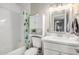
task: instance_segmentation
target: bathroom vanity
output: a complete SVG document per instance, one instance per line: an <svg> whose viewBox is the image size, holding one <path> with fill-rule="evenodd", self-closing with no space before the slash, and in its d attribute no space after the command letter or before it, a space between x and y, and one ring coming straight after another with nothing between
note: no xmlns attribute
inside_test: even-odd
<svg viewBox="0 0 79 59"><path fill-rule="evenodd" d="M76 35L65 34L62 36L57 35L55 34L51 34L53 35L49 35L47 36L42 38L43 47L43 51L44 55L78 55L79 53L79 44L78 37L74 36Z"/></svg>
<svg viewBox="0 0 79 59"><path fill-rule="evenodd" d="M71 8L67 6L67 8L65 7L66 8L62 7L55 8L51 13L50 11L50 15L49 19L50 17L49 21L50 19L49 23L50 21L49 26L49 32L46 33L53 33L51 34L46 34L46 36L42 38L43 47L43 51L44 55L75 55L79 54L79 41L78 36L77 36L73 34L68 34L71 33L72 33L72 26L73 16L73 12L72 8L73 10L72 6Z"/></svg>

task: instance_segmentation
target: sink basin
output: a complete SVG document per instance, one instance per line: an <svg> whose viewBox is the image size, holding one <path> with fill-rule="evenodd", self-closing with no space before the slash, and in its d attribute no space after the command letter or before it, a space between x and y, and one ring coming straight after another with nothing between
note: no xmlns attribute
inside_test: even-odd
<svg viewBox="0 0 79 59"><path fill-rule="evenodd" d="M78 45L79 47L79 43L78 36L71 34L64 34L61 36L60 36L56 34L51 34L53 35L48 35L48 36L41 38L46 41L54 42L62 44L73 45Z"/></svg>
<svg viewBox="0 0 79 59"><path fill-rule="evenodd" d="M48 37L53 38L61 40L78 40L78 36L77 36L73 34L65 33L67 34L53 34Z"/></svg>

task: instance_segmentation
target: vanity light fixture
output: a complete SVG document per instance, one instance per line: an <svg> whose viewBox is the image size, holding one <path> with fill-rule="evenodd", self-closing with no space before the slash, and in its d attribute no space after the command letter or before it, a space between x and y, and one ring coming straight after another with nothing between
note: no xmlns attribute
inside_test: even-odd
<svg viewBox="0 0 79 59"><path fill-rule="evenodd" d="M49 7L49 12L60 10L70 8L72 7L72 4L69 4L67 5L55 7Z"/></svg>

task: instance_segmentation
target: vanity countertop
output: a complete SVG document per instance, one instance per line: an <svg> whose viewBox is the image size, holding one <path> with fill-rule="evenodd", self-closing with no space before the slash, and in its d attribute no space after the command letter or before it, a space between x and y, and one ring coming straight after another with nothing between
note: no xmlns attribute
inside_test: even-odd
<svg viewBox="0 0 79 59"><path fill-rule="evenodd" d="M59 37L55 35L49 35L51 36L46 36L41 39L44 41L46 41L55 43L64 44L68 45L79 46L79 44L78 37L70 36L69 38L68 35L64 35L63 37Z"/></svg>

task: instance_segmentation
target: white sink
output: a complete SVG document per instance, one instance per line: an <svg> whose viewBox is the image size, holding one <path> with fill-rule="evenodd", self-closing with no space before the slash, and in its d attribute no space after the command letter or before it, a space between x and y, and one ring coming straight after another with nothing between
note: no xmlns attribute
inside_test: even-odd
<svg viewBox="0 0 79 59"><path fill-rule="evenodd" d="M55 34L51 34L53 35L49 35L43 38L43 40L51 41L50 40L52 41L50 42L55 42L59 43L63 44L61 43L66 44L75 45L75 44L79 45L78 37L74 35L70 34L66 34L60 35L62 36Z"/></svg>

